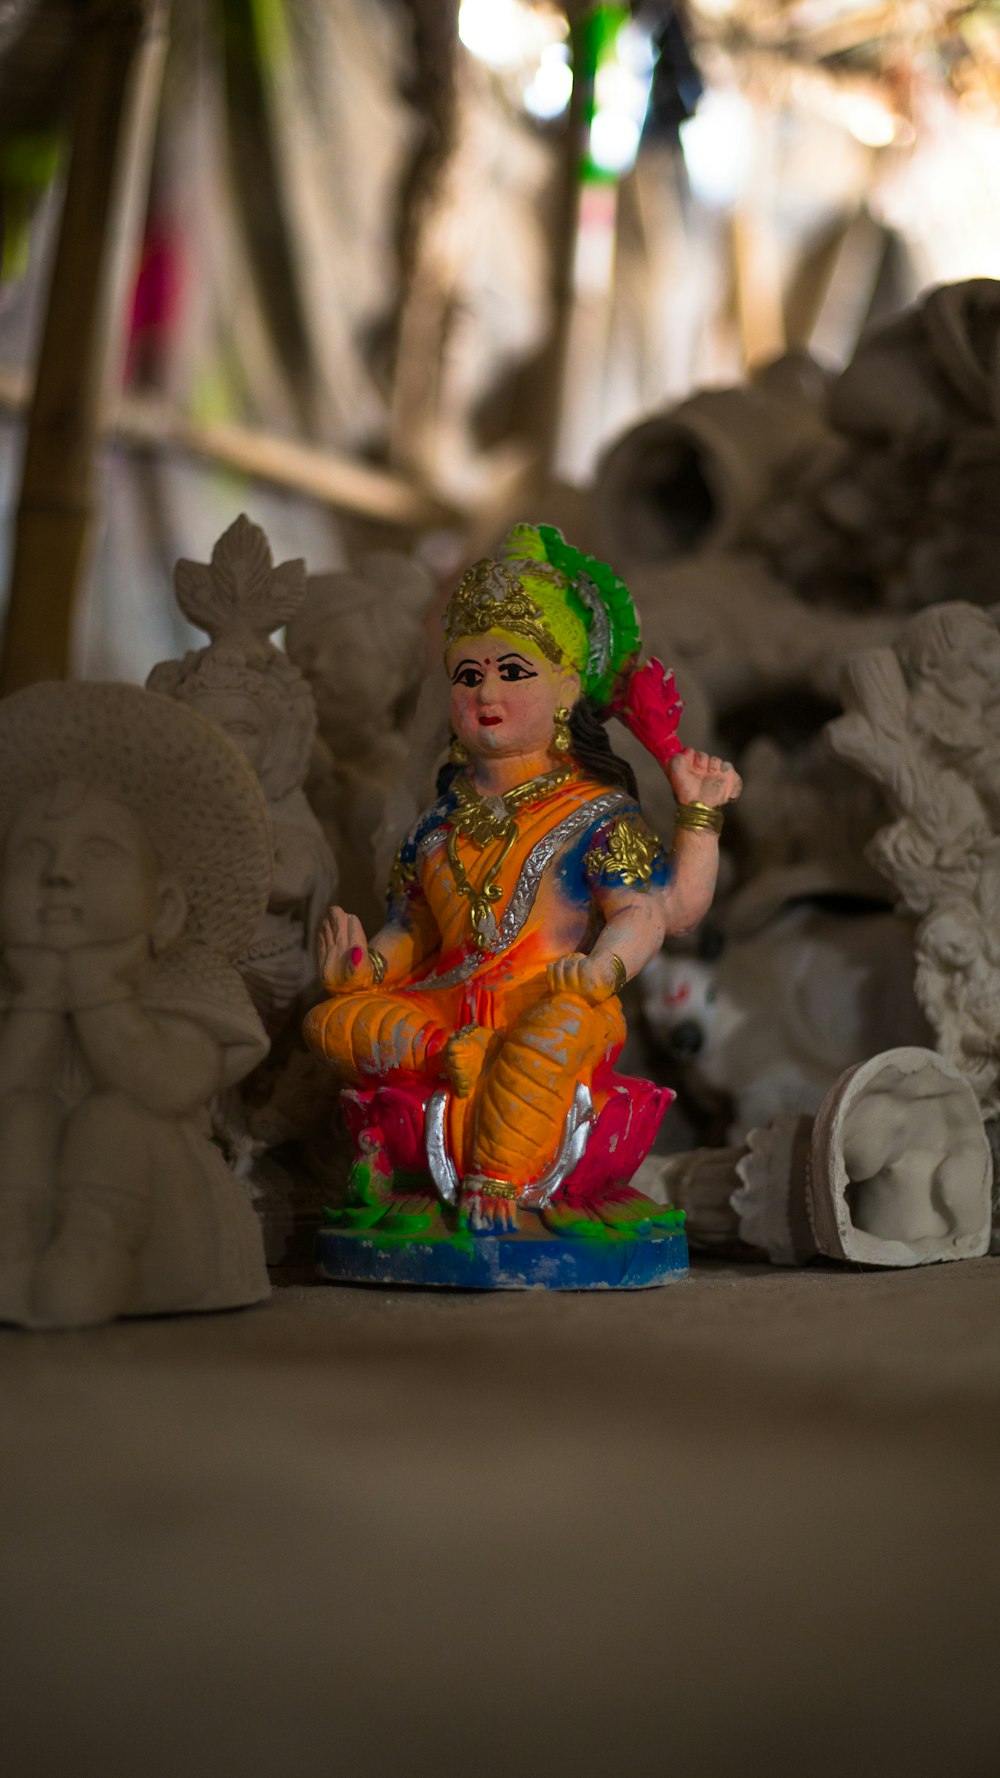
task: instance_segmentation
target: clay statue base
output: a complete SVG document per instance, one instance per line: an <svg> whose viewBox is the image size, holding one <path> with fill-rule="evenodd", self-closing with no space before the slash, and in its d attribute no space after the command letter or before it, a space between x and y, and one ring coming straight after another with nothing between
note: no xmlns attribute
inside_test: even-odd
<svg viewBox="0 0 1000 1778"><path fill-rule="evenodd" d="M551 1233L533 1211L522 1211L519 1231L498 1236L471 1235L435 1206L426 1219L428 1226L420 1235L345 1228L334 1225L321 1232L316 1240L320 1276L335 1282L475 1290L516 1289L576 1290L649 1288L688 1276L688 1256L682 1213L650 1204L651 1221L630 1233L583 1224L578 1235Z"/></svg>
<svg viewBox="0 0 1000 1778"><path fill-rule="evenodd" d="M325 1212L327 1226L318 1237L317 1254L321 1275L333 1281L473 1289L542 1289L644 1288L687 1275L687 1252L683 1212L653 1202L628 1183L651 1145L671 1093L647 1081L620 1076L608 1064L594 1072L593 1125L583 1155L537 1209L518 1204L518 1230L494 1234L471 1231L459 1202L444 1203L427 1168L429 1085L416 1083L342 1092L341 1107L355 1153L345 1204Z"/></svg>

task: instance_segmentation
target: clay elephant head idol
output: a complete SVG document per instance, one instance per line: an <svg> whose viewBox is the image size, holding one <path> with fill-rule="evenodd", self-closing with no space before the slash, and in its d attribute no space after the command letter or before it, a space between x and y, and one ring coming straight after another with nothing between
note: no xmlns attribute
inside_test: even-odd
<svg viewBox="0 0 1000 1778"><path fill-rule="evenodd" d="M353 915L333 907L320 934L320 964L328 998L307 1015L306 1038L344 1080L343 1106L357 1150L348 1199L320 1239L322 1265L329 1276L480 1286L649 1284L685 1268L681 1218L646 1199L628 1184L654 1138L668 1093L613 1071L625 1034L620 992L670 935L691 929L705 914L714 893L723 805L739 794L740 780L728 763L680 746L673 679L655 661L636 673L640 633L631 596L609 567L577 552L552 527L518 525L496 559L480 561L464 576L447 609L444 632L453 744L437 798L400 845L390 885L387 922L370 943ZM603 726L614 708L663 763L679 805L672 854L642 820L631 770L611 752Z"/></svg>

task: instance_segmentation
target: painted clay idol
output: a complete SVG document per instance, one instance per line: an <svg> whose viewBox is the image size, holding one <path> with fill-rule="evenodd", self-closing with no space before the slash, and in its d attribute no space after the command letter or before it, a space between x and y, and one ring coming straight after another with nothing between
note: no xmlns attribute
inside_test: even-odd
<svg viewBox="0 0 1000 1778"><path fill-rule="evenodd" d="M332 908L319 935L321 970L328 997L306 1017L306 1038L347 1083L341 1099L357 1152L348 1200L319 1239L322 1269L330 1277L489 1287L653 1284L686 1267L679 1215L652 1203L628 1184L654 1137L669 1093L613 1071L626 1033L619 994L670 934L689 930L705 915L715 889L722 807L739 793L740 781L728 763L681 748L673 680L656 661L635 672L639 629L629 592L608 567L572 549L551 526L513 529L497 560L482 560L465 575L446 610L446 661L454 742L438 798L400 845L391 882L387 923L369 944L356 916ZM672 857L642 820L631 772L608 746L602 722L614 709L663 763L679 805Z"/></svg>

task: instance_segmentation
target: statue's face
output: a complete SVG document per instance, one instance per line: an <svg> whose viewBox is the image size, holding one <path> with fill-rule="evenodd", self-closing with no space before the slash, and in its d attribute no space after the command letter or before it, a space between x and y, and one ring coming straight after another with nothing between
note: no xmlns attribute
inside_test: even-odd
<svg viewBox="0 0 1000 1778"><path fill-rule="evenodd" d="M0 942L66 951L80 946L114 943L152 933L159 909L160 873L158 862L140 823L128 809L103 794L67 780L23 803L10 828L4 848L0 878Z"/></svg>
<svg viewBox="0 0 1000 1778"><path fill-rule="evenodd" d="M263 765L268 745L268 712L262 705L241 693L212 688L194 692L186 700L190 706L198 710L223 728L240 749L253 769L259 773Z"/></svg>
<svg viewBox="0 0 1000 1778"><path fill-rule="evenodd" d="M450 714L453 731L473 758L493 758L544 751L551 747L556 709L561 705L571 708L579 694L579 679L573 672L554 667L529 641L512 633L498 630L476 637L460 638L450 645L445 660L451 684Z"/></svg>

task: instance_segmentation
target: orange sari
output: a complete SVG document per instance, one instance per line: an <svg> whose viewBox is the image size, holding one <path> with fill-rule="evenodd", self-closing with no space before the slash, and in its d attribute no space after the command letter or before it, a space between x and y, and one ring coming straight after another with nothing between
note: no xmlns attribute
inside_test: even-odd
<svg viewBox="0 0 1000 1778"><path fill-rule="evenodd" d="M423 818L400 850L389 920L408 929L423 960L407 980L376 989L338 994L315 1008L306 1021L307 1040L353 1085L423 1078L438 1085L447 1074L447 1041L457 1033L474 1031L482 1048L482 1070L469 1096L449 1095L447 1127L450 1151L460 1178L470 1173L520 1186L541 1178L556 1154L577 1083L589 1085L595 1066L618 1052L626 1035L620 1002L615 996L595 1007L576 995L550 992L547 965L572 952L589 950L602 924L585 866L603 831L622 813L637 810L631 798L575 769L567 781L517 809L513 839L481 842L460 829L454 796L446 796ZM489 911L473 931L473 897L490 880Z"/></svg>

